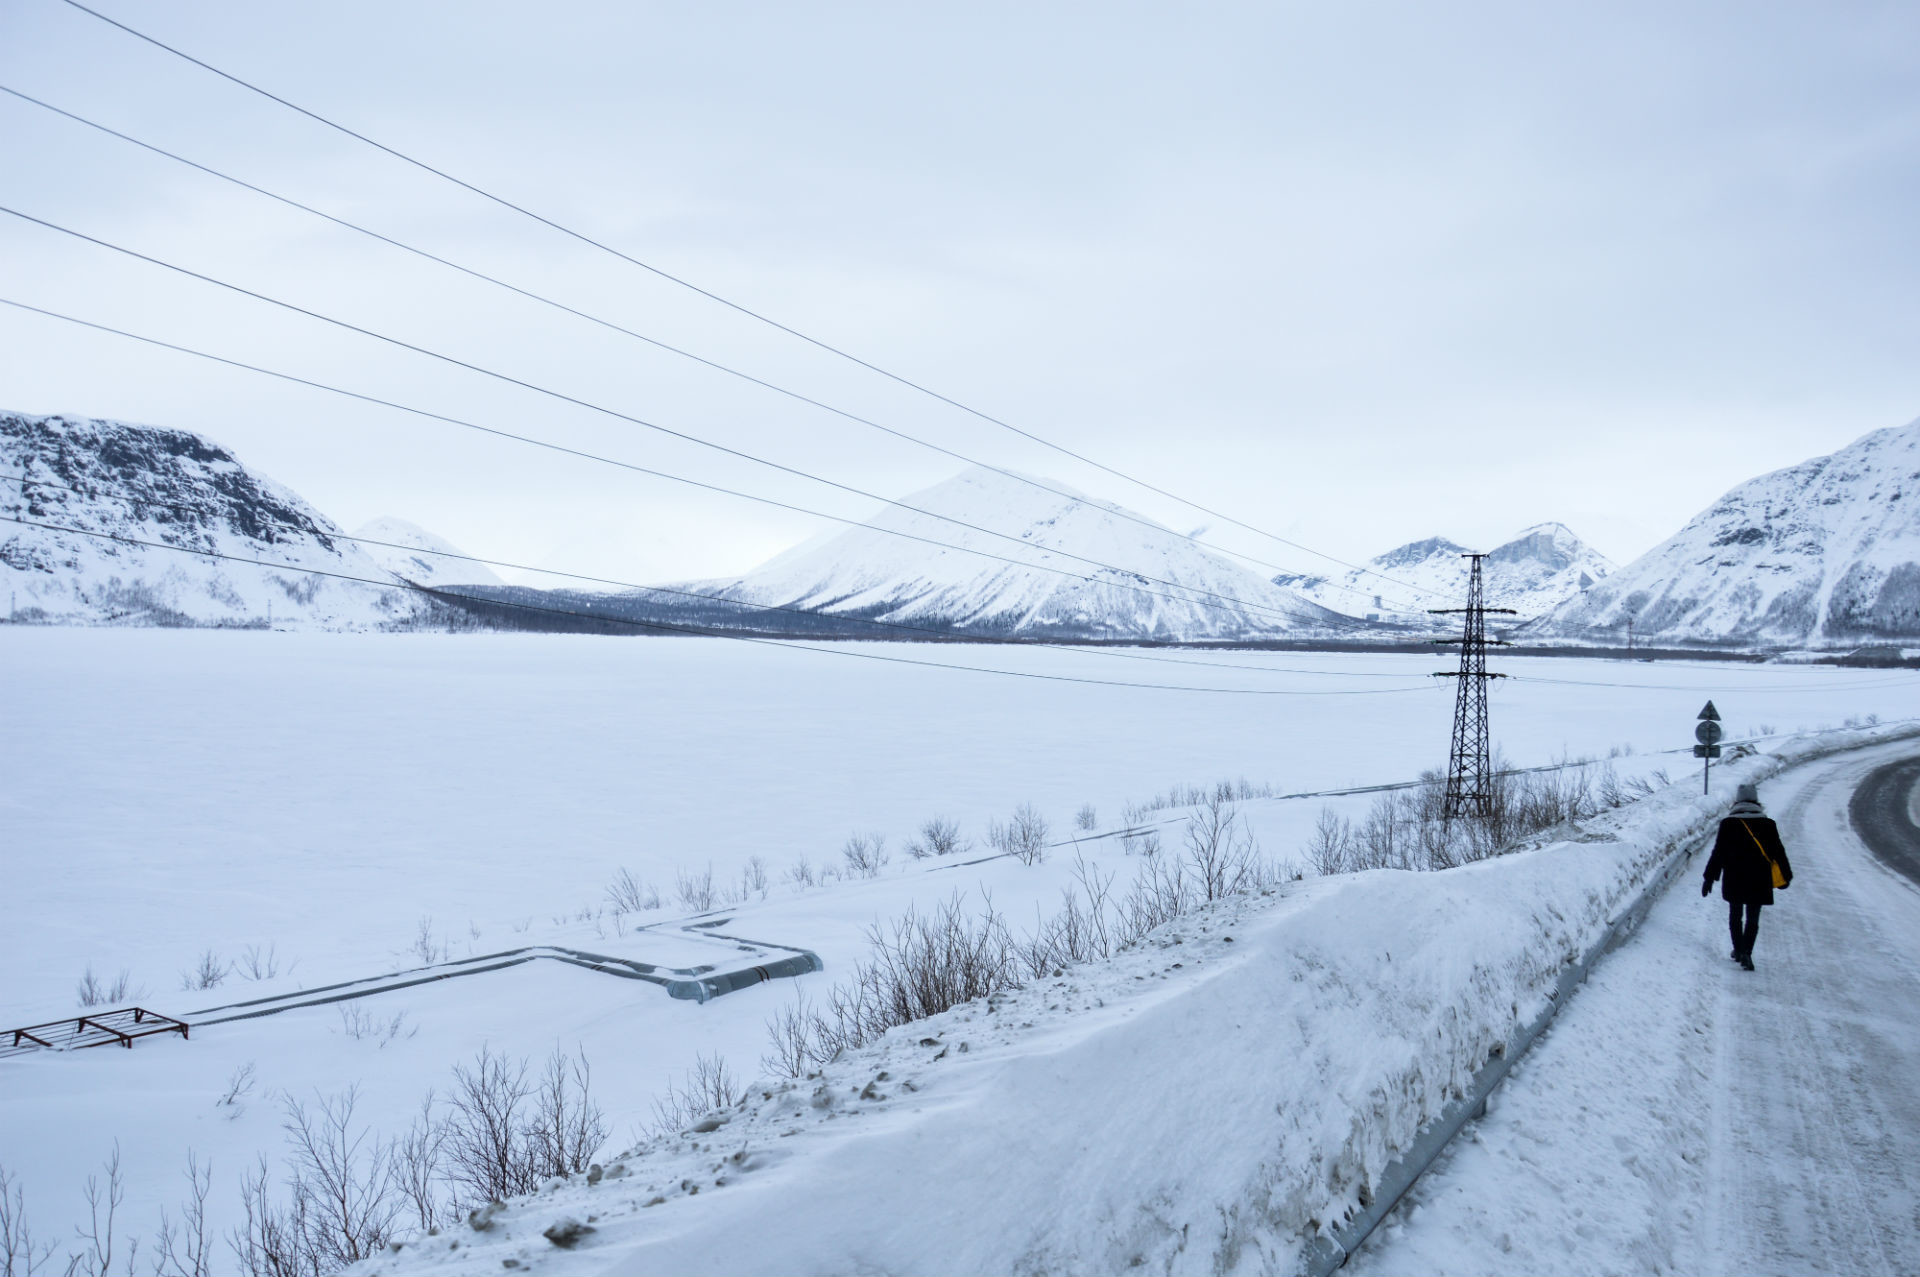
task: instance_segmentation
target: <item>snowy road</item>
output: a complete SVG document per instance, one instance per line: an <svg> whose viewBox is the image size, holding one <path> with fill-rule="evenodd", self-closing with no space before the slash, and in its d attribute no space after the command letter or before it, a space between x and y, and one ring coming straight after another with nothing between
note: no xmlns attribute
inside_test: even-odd
<svg viewBox="0 0 1920 1277"><path fill-rule="evenodd" d="M1864 846L1848 813L1852 798L1872 774L1915 753L1908 743L1844 756L1783 775L1761 789L1794 858L1796 882L1764 916L1752 975L1729 962L1724 905L1700 898L1687 874L1654 909L1640 935L1609 960L1497 1094L1487 1117L1469 1129L1349 1267L1363 1273L1698 1272L1901 1274L1920 1271L1920 1027L1913 1012L1920 980L1920 894Z"/></svg>
<svg viewBox="0 0 1920 1277"><path fill-rule="evenodd" d="M1920 824L1916 820L1916 806L1920 804L1920 757L1882 766L1865 778L1855 791L1849 805L1850 820L1858 836L1888 865L1920 885Z"/></svg>

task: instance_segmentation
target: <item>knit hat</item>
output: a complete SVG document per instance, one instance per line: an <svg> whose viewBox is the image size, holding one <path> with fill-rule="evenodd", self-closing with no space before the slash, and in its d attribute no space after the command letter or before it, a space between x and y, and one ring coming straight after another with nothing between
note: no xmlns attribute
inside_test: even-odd
<svg viewBox="0 0 1920 1277"><path fill-rule="evenodd" d="M1757 787L1754 783L1742 783L1737 787L1735 800L1729 814L1738 816L1761 815L1765 812L1758 798Z"/></svg>

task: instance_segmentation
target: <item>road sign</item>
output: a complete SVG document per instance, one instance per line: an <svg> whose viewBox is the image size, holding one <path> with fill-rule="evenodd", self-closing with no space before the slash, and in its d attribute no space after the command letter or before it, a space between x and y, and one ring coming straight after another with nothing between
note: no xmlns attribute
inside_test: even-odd
<svg viewBox="0 0 1920 1277"><path fill-rule="evenodd" d="M1721 756L1721 749L1718 743L1724 734L1720 721L1721 716L1710 699L1699 713L1695 734L1698 743L1693 747L1693 756L1703 759L1703 794L1710 791L1710 775L1711 761Z"/></svg>

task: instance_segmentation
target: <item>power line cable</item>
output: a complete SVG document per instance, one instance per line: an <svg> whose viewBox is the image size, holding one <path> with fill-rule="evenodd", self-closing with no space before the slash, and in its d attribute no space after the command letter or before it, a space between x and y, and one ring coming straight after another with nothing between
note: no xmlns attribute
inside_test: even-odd
<svg viewBox="0 0 1920 1277"><path fill-rule="evenodd" d="M1 83L0 92L59 116L258 195L454 271L809 406L1078 504L1091 504L1083 496L853 412L638 331L258 185ZM1191 543L1190 539L1148 518L1123 509L1103 505L1098 508L1181 543ZM1287 566L1229 548L1214 546L1211 550L1275 572L1294 574ZM1327 581L1324 587L1356 597L1377 597L1377 593ZM1428 597L1447 597L1436 592L1419 591Z"/></svg>
<svg viewBox="0 0 1920 1277"><path fill-rule="evenodd" d="M1053 682L1151 690L1258 696L1345 696L1413 693L1428 690L1426 684L1401 688L1332 689L1322 690L1214 687L1134 682L1000 669L925 660L670 624L470 595L412 586L432 598L436 594L486 606L503 607L583 621L648 629L897 664ZM105 540L127 545L392 589L396 583L354 574L276 562L5 515L0 515L0 522Z"/></svg>
<svg viewBox="0 0 1920 1277"><path fill-rule="evenodd" d="M1155 591L1116 579L1105 584L1186 604L1233 612L1254 612L1296 623L1299 617L1284 610L1115 565L1062 549L1034 547L1029 540L916 506L666 426L339 319L167 261L1 204L1 213L220 288L534 393L621 420L695 445L867 499L941 521L1026 548L1087 564L1094 568L1190 592L1191 597ZM1046 569L1094 583L1094 578L1061 569ZM1024 567L1040 569L1042 565L990 555ZM934 541L945 548L973 552L968 547Z"/></svg>
<svg viewBox="0 0 1920 1277"><path fill-rule="evenodd" d="M64 0L70 6L253 93L471 193L801 341L976 418L1162 496L1253 533L1333 563L1429 596L1436 594L1273 533L1127 473L901 375L634 256L295 103L75 0Z"/></svg>
<svg viewBox="0 0 1920 1277"><path fill-rule="evenodd" d="M437 557L514 571L529 572L599 586L666 595L741 609L745 612L786 614L818 621L848 622L955 642L993 642L1000 645L1043 648L1068 654L1089 655L1225 670L1325 677L1404 678L1402 674L1375 672L1320 670L1237 663L1231 665L1144 653L1133 653L1079 643L1018 636L988 639L956 630L867 617L842 615L784 605L755 603L721 595L635 582L366 537L337 531L324 531L320 535L332 540ZM0 475L0 479L28 487L61 491L92 499L98 494L88 488L36 479L25 473ZM168 501L144 493L121 493L119 499L134 507L150 506L193 514L204 512L189 503ZM417 589L436 591L444 588L401 579ZM96 482L94 487L113 487L112 481ZM464 596L491 602L486 596Z"/></svg>

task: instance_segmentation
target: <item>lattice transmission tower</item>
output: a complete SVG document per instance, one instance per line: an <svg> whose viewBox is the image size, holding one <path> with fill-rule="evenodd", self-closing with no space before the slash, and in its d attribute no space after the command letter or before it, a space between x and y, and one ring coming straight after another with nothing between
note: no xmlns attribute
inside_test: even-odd
<svg viewBox="0 0 1920 1277"><path fill-rule="evenodd" d="M1492 769L1486 681L1506 676L1486 671L1486 649L1490 646L1509 646L1504 640L1486 638L1487 614L1518 615L1513 609L1485 607L1481 553L1464 554L1470 561L1470 577L1466 608L1431 610L1437 614L1464 614L1463 637L1457 640L1435 640L1442 645L1460 644L1460 669L1438 673L1434 676L1458 678L1443 816L1449 821L1457 817L1488 818L1492 813Z"/></svg>

